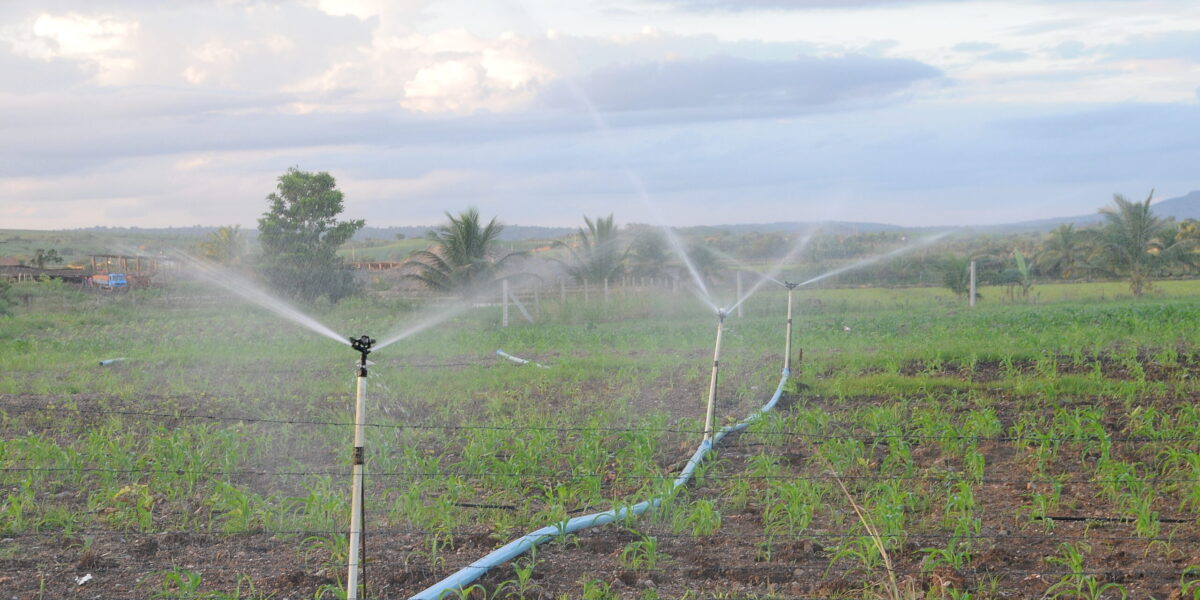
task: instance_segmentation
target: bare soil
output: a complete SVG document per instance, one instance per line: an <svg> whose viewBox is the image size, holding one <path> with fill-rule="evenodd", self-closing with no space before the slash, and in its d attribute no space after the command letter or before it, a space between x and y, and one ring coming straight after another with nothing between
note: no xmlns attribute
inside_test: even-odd
<svg viewBox="0 0 1200 600"><path fill-rule="evenodd" d="M986 475L975 491L982 531L970 562L960 569L924 567L930 549L945 548L948 533L940 522L913 522L902 547L889 553L897 586L921 597L941 597L940 590L969 589L981 598L1040 598L1067 574L1067 569L1046 559L1059 555L1062 542L1086 543L1084 573L1100 584L1121 584L1132 598L1179 599L1183 570L1200 562L1200 526L1195 509L1185 510L1179 497L1168 491L1157 506L1163 534L1154 540L1137 537L1132 524L1099 498L1097 486L1082 475L1063 485L1060 511L1046 519L1022 518L1033 494L1047 484L1036 477L1027 447L1020 441L985 441ZM634 523L642 534L656 536L662 558L656 568L633 570L622 565L621 552L639 537L625 527L601 526L538 548L532 581L527 589L506 588L514 597L579 598L584 581L600 580L619 598L680 597L694 590L700 597L751 598L804 598L885 597L886 572L834 554L857 519L849 502L821 511L805 536L764 539L763 506L751 502L744 510L724 512L716 535L675 534L665 525ZM182 597L181 589L164 584L162 573L178 569L201 574L200 592L217 590L231 598L242 580L241 598L311 599L340 585L346 567L329 562L329 553L294 536L265 533L230 535L202 532L144 534L90 529L88 533L69 537L32 532L0 539L0 599ZM456 532L438 561L430 562L428 535L406 530L368 531L366 580L368 598L407 598L506 542L483 530ZM1141 373L1132 373L1130 362L1099 355L1083 365L1057 356L1059 373L1091 373L1098 366L1105 378L1120 380L1140 377L1165 382L1200 376L1200 364L1186 362L1168 367L1139 355ZM719 498L726 477L742 473L764 439L750 433L726 439L710 477L691 491L691 498ZM983 383L1002 380L1014 372L1035 373L1039 365L1031 361L1010 364L983 361L973 366L907 364L902 374L932 374ZM782 457L786 475L827 479L832 475L807 461L820 441L798 436L771 449ZM693 389L634 399L632 409L682 416L696 412ZM953 472L962 468L936 444L913 440L913 457L922 473ZM793 403L826 407L836 423L838 412L893 399L868 397L834 400L805 394L787 399L779 409L786 412ZM1007 427L1037 399L997 397L992 406ZM1085 473L1093 455L1068 448L1053 469L1059 473ZM517 578L507 565L485 575L477 582L491 592ZM672 442L662 464L676 467L692 453L690 444ZM1172 394L1145 401L1167 411L1200 398ZM1114 447L1124 460L1154 462L1137 443ZM1076 399L1078 405L1105 406L1109 415L1126 414L1126 407L1106 398ZM104 399L81 393L70 398L79 407L115 408ZM45 398L4 398L6 409L45 402ZM871 462L846 478L883 475L880 465ZM184 399L153 398L155 404L192 409ZM1121 434L1126 424L1114 419L1104 425L1112 435ZM56 490L60 500L83 497L78 490ZM580 397L603 396L605 389L583 388ZM944 485L931 476L925 486Z"/></svg>

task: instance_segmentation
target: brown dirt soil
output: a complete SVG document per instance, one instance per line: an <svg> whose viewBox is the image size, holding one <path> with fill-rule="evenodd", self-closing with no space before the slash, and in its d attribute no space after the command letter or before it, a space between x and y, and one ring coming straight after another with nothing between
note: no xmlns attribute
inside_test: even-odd
<svg viewBox="0 0 1200 600"><path fill-rule="evenodd" d="M986 459L986 477L975 487L980 532L970 561L960 568L923 568L930 549L945 548L948 531L941 521L914 512L903 543L889 553L897 585L930 598L949 588L977 590L981 598L1040 598L1070 570L1046 559L1059 556L1062 543L1086 544L1084 570L1099 584L1121 584L1132 598L1179 598L1180 576L1189 565L1200 565L1200 524L1195 510L1183 511L1178 491L1166 491L1155 506L1163 523L1160 537L1142 538L1100 494L1098 486L1082 474L1097 457L1077 444L1063 446L1053 470L1066 475L1059 506L1048 519L1028 518L1031 495L1049 491L1049 484L1039 479L1024 442L985 441L979 446ZM735 598L798 598L885 597L886 570L836 555L837 546L856 529L857 517L848 501L821 508L804 535L764 539L763 507L751 502L744 510L724 510L717 535L676 534L669 525L646 520L634 524L642 534L657 536L661 562L653 568L631 569L620 559L623 549L640 538L624 527L602 526L538 548L531 587L511 597L549 598L580 597L583 581L602 580L618 598L643 598L653 589L663 598L681 597L689 591ZM343 580L345 565L329 562L329 552L296 537L263 533L237 535L197 532L144 534L114 531L96 531L69 537L32 532L0 539L0 600L40 600L44 598L107 599L177 597L161 575L178 568L202 575L201 592L220 590L229 598L244 576L261 597L310 599ZM427 535L404 530L368 532L366 577L369 598L405 598L475 560L502 543L483 529L456 533L440 559L430 562ZM708 477L688 492L691 499L716 499L724 493L722 477L745 473L762 438L748 434L729 437ZM788 475L829 481L831 473L807 460L818 450L812 438L796 437L773 449ZM960 471L963 466L935 442L913 440L912 456L927 486L946 485L933 474ZM665 410L674 416L694 413L696 390L683 386L663 397L647 395L632 400L635 410ZM1005 377L1006 369L1034 372L1034 363L1009 366L982 362L968 372L960 366L940 367L940 374L986 383ZM1146 362L1141 370L1155 381L1200 374L1200 365L1192 363L1168 368ZM1027 411L1031 398L1000 398L993 406L1006 427ZM876 455L851 472L840 474L847 487L883 474ZM507 565L484 575L478 582L492 592L516 577ZM839 411L894 399L864 396L828 404L835 422ZM1114 454L1127 460L1154 461L1140 445L1116 445ZM1098 358L1105 378L1128 378L1129 364ZM690 454L691 446L680 442L660 462L675 468ZM114 407L107 399L80 394L71 398L80 407ZM1115 401L1097 398L1080 400L1079 405L1104 406L1113 414L1125 414ZM1060 372L1091 372L1093 367L1059 359ZM9 396L0 405L5 409L46 400ZM1163 408L1198 398L1153 399ZM1119 434L1125 424L1112 419L1104 424L1109 433ZM929 373L925 365L905 365L906 374ZM824 405L825 399L809 396L802 399L808 407ZM79 499L78 491L60 490L61 500ZM581 394L602 396L605 390L588 388ZM751 481L757 491L767 482Z"/></svg>

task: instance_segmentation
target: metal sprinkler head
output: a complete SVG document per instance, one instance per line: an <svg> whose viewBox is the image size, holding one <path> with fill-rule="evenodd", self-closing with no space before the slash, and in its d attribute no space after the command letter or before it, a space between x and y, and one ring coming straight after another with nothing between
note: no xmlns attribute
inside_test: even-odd
<svg viewBox="0 0 1200 600"><path fill-rule="evenodd" d="M367 362L367 355L371 352L372 347L375 343L375 340L366 335L363 335L358 338L349 338L350 344L353 349L361 353L361 364L365 366Z"/></svg>
<svg viewBox="0 0 1200 600"><path fill-rule="evenodd" d="M729 313L728 309L722 308L718 308L717 311L718 320L723 322Z"/></svg>
<svg viewBox="0 0 1200 600"><path fill-rule="evenodd" d="M799 283L797 283L789 282L785 280L782 284L789 290L794 290L797 286L798 288Z"/></svg>

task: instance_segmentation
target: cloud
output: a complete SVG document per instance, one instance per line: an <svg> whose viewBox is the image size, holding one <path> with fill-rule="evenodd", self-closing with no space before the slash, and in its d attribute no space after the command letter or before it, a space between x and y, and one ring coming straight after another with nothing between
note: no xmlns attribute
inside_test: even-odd
<svg viewBox="0 0 1200 600"><path fill-rule="evenodd" d="M545 82L554 78L555 74L534 55L527 40L514 35L504 35L495 40L485 40L458 30L434 36L415 36L403 40L403 47L418 55L423 63L404 83L400 105L410 110L433 113L443 112L466 113L482 110L500 112L525 107Z"/></svg>
<svg viewBox="0 0 1200 600"><path fill-rule="evenodd" d="M1144 34L1132 37L1119 43L1099 46L1097 51L1112 59L1157 60L1177 60L1200 63L1200 31L1190 30L1188 31L1172 31L1153 34Z"/></svg>
<svg viewBox="0 0 1200 600"><path fill-rule="evenodd" d="M668 4L684 10L705 12L710 11L734 11L738 12L760 10L798 10L859 8L880 7L910 4L922 4L944 2L951 0L669 0Z"/></svg>
<svg viewBox="0 0 1200 600"><path fill-rule="evenodd" d="M1004 48L994 43L964 42L953 46L952 50L963 53L971 54L973 59L979 61L1012 62L1026 60L1030 56L1025 52Z"/></svg>
<svg viewBox="0 0 1200 600"><path fill-rule="evenodd" d="M598 69L578 82L578 89L598 110L623 111L724 107L744 110L747 117L762 109L827 107L837 105L844 107L877 102L920 83L930 83L943 79L940 70L913 60L872 58L851 55L831 58L801 57L786 61L762 61L726 56L626 65ZM543 100L548 106L563 107L576 104L572 91L562 84L545 92Z"/></svg>
<svg viewBox="0 0 1200 600"><path fill-rule="evenodd" d="M24 95L70 89L87 81L90 77L86 70L68 61L47 61L13 53L0 46L0 74L20 74L20 76L0 76L0 94L9 93Z"/></svg>
<svg viewBox="0 0 1200 600"><path fill-rule="evenodd" d="M6 27L0 37L11 45L14 54L47 62L62 59L80 62L93 72L98 83L105 85L115 85L127 82L135 66L133 55L134 45L139 29L139 22L110 15L90 15L71 12L62 14L41 13L18 25Z"/></svg>

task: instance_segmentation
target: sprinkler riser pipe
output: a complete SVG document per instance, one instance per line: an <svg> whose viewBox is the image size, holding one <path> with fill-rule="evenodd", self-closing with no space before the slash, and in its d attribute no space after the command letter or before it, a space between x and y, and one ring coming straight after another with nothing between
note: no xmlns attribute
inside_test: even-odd
<svg viewBox="0 0 1200 600"><path fill-rule="evenodd" d="M786 331L785 336L784 371L790 371L791 365L791 345L793 318L792 313L792 298L793 300L792 288L789 287L787 293Z"/></svg>
<svg viewBox="0 0 1200 600"><path fill-rule="evenodd" d="M347 600L358 600L359 577L361 569L360 560L363 526L363 474L365 458L364 446L365 428L365 407L367 374L365 360L360 365L357 379L356 394L355 427L352 474L352 506L349 539L349 551L347 581Z"/></svg>
<svg viewBox="0 0 1200 600"><path fill-rule="evenodd" d="M710 383L703 438L705 442L711 443L713 436L713 429L715 410L716 395L718 382L719 364L723 328L724 314L719 313L712 371Z"/></svg>

